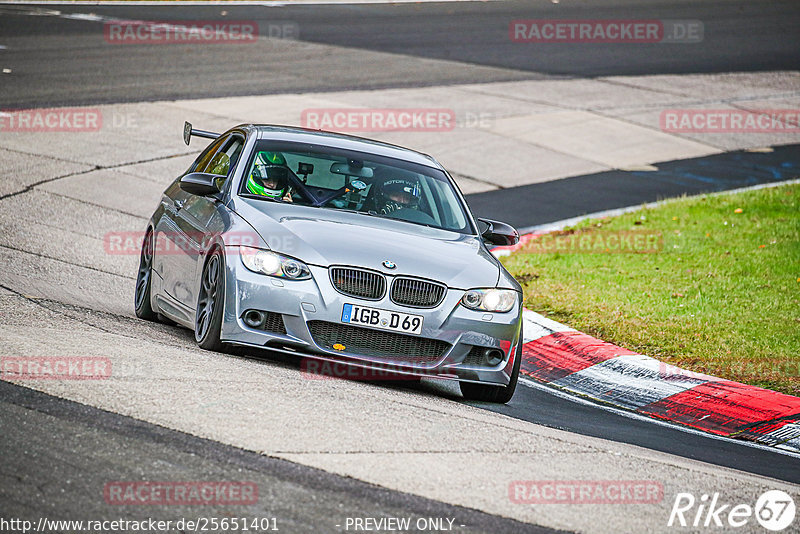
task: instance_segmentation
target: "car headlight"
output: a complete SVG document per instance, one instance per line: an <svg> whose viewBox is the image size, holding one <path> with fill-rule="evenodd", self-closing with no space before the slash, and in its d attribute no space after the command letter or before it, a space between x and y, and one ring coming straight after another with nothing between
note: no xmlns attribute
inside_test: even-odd
<svg viewBox="0 0 800 534"><path fill-rule="evenodd" d="M243 263L247 269L255 272L272 276L296 280L300 280L307 279L311 277L310 271L306 265L298 260L281 255L271 251L244 246L240 246L240 255Z"/></svg>
<svg viewBox="0 0 800 534"><path fill-rule="evenodd" d="M518 296L517 292L512 290L491 288L492 289L472 289L466 292L461 300L461 304L469 309L493 312L507 312L511 310L517 300Z"/></svg>

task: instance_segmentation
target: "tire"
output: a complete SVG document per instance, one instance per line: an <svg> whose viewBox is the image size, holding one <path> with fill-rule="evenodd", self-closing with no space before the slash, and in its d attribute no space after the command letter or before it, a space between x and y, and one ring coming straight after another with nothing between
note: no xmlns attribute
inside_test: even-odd
<svg viewBox="0 0 800 534"><path fill-rule="evenodd" d="M463 397L468 400L505 404L510 401L514 394L517 385L522 355L522 332L520 331L519 340L515 356L515 360L510 381L508 385L504 386L497 386L464 382L459 383Z"/></svg>
<svg viewBox="0 0 800 534"><path fill-rule="evenodd" d="M157 320L161 323L169 326L173 326L177 324L173 321L173 320L166 316L161 313L157 313Z"/></svg>
<svg viewBox="0 0 800 534"><path fill-rule="evenodd" d="M225 295L225 278L224 274L225 264L224 257L220 249L215 249L209 256L204 265L198 298L194 332L196 341L201 348L213 351L224 351L225 345L220 341L220 337Z"/></svg>
<svg viewBox="0 0 800 534"><path fill-rule="evenodd" d="M153 234L150 229L143 240L137 277L134 299L135 313L138 318L151 321L158 321L157 313L152 309L151 304L152 265L153 257Z"/></svg>

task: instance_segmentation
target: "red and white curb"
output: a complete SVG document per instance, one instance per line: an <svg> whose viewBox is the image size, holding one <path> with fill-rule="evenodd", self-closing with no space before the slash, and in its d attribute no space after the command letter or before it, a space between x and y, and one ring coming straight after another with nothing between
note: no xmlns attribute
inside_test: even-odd
<svg viewBox="0 0 800 534"><path fill-rule="evenodd" d="M523 355L520 371L522 376L572 394L645 416L668 421L720 436L746 440L800 453L800 398L745 384L684 370L592 337L528 310L524 310Z"/></svg>

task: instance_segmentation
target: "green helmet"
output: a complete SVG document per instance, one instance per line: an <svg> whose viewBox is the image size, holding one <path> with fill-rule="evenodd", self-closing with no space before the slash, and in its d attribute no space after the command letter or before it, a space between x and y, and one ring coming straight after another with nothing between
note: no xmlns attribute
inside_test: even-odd
<svg viewBox="0 0 800 534"><path fill-rule="evenodd" d="M286 166L287 164L284 156L279 152L259 151L255 158L257 162L267 163L271 163L277 165L281 165Z"/></svg>
<svg viewBox="0 0 800 534"><path fill-rule="evenodd" d="M262 151L257 154L250 174L247 179L246 186L247 190L251 193L276 199L280 199L286 194L288 187L288 169L284 156L278 152L272 152Z"/></svg>

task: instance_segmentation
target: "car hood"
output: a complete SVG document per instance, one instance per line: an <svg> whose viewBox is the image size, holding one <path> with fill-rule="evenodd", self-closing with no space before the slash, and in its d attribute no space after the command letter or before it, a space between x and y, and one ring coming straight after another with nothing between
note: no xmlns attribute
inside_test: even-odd
<svg viewBox="0 0 800 534"><path fill-rule="evenodd" d="M499 262L482 246L478 237L362 214L263 201L238 200L236 210L259 234L271 249L317 266L344 265L359 266L394 275L411 275L440 281L452 288L495 287L500 273ZM383 266L384 260L395 263L397 268L390 270Z"/></svg>

